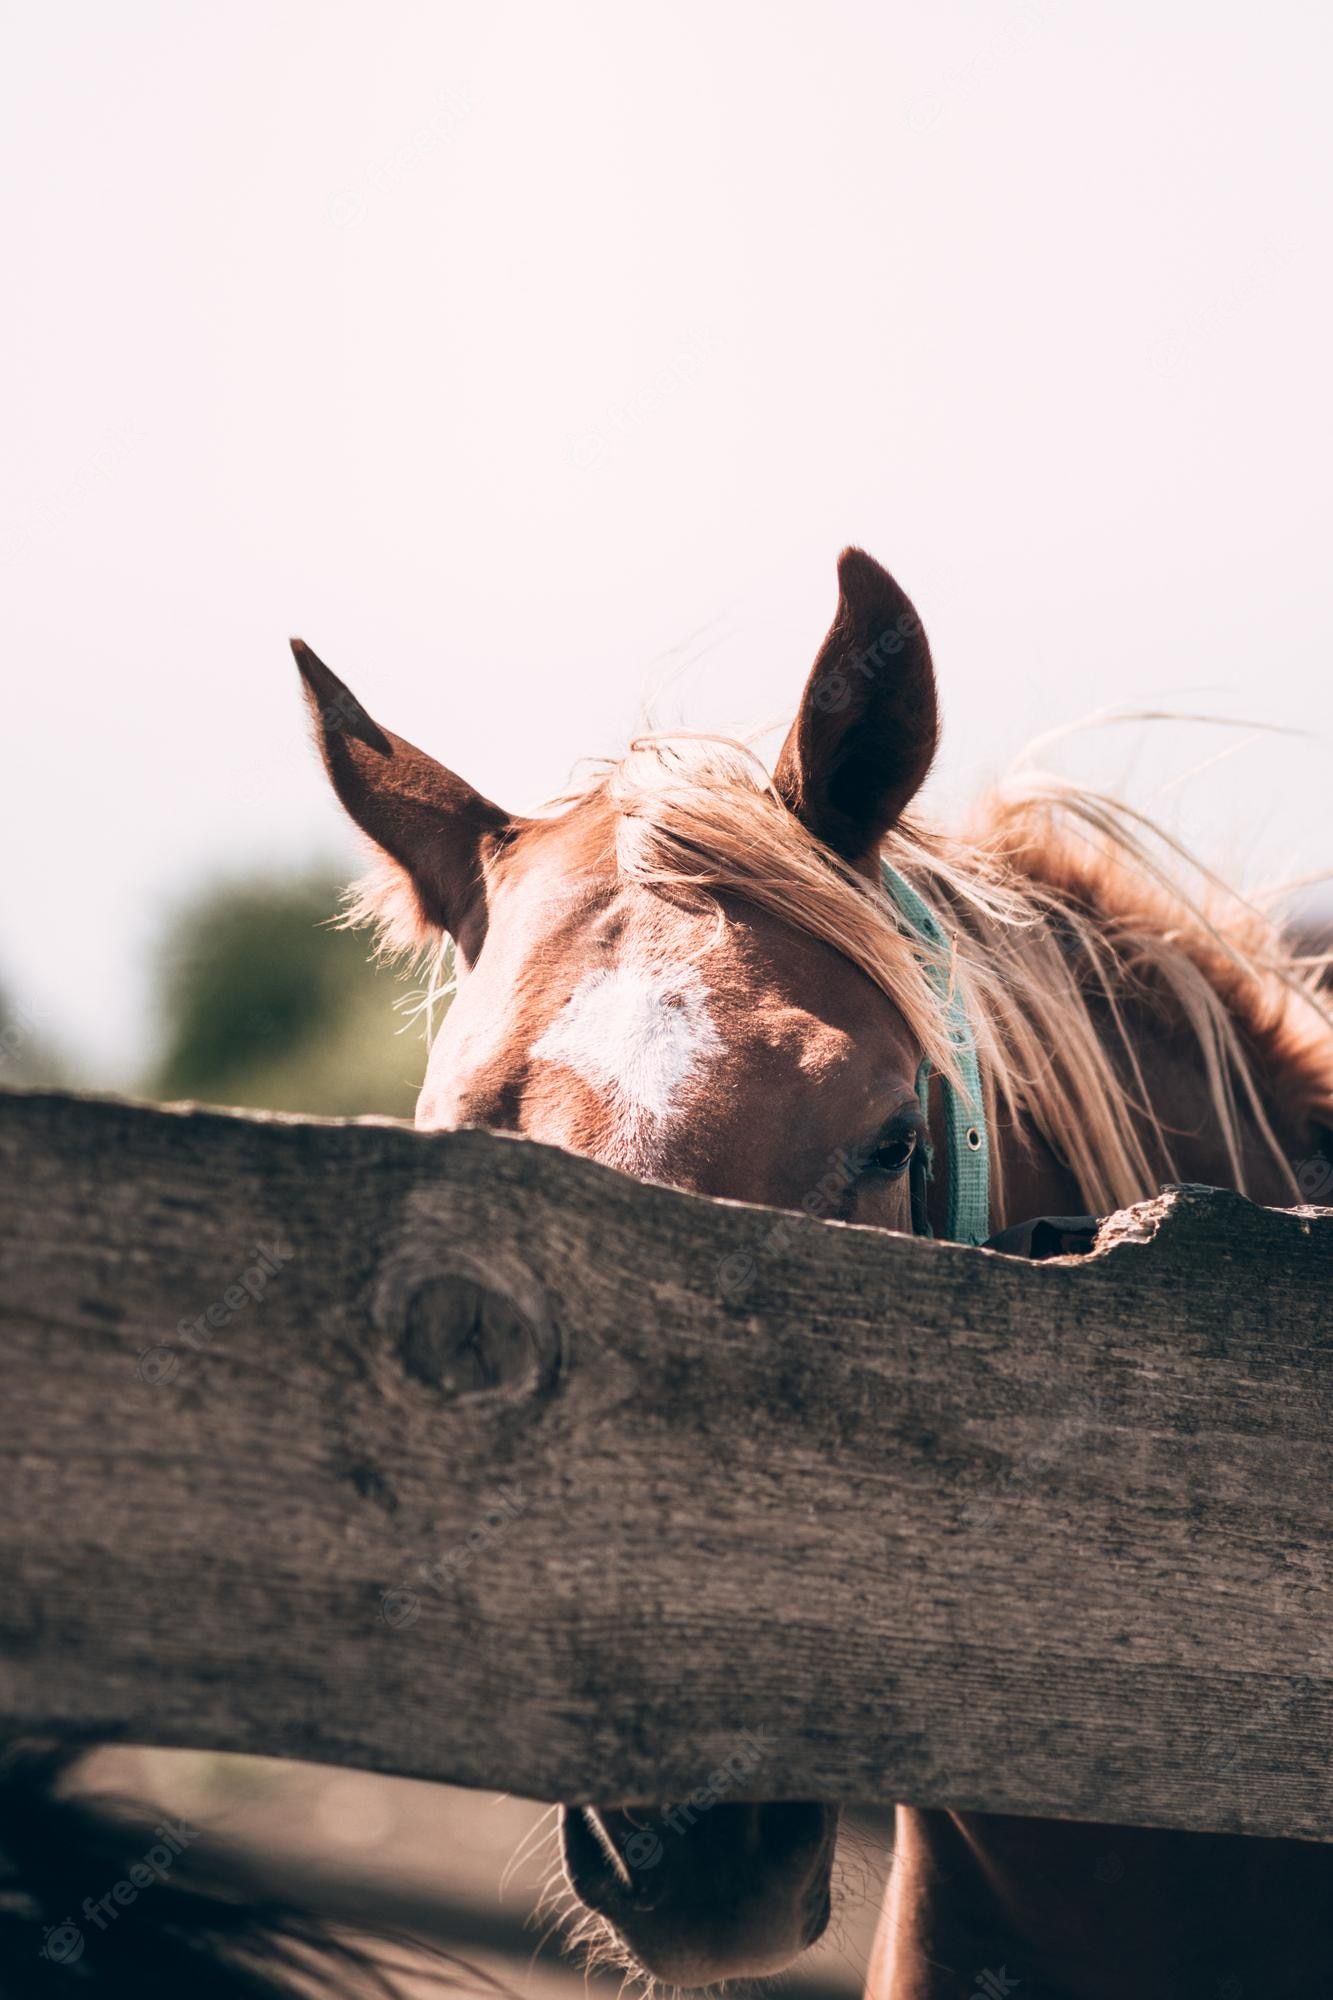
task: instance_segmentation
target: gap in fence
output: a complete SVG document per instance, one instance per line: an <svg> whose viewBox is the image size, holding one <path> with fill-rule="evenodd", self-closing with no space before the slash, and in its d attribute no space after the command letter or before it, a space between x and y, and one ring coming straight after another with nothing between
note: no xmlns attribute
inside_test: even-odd
<svg viewBox="0 0 1333 2000"><path fill-rule="evenodd" d="M550 1928L553 1911L539 1909L546 1880L559 1872L553 1818L548 1807L527 1800L358 1771L260 1758L135 1748L99 1750L83 1769L86 1788L136 1798L210 1836L239 1844L269 1887L351 1927L374 1922L423 1938L497 1977L518 2000L612 2000L622 1987L619 1973L589 1974ZM839 1895L830 1931L784 1982L784 2000L860 2000L891 1854L892 1811L863 1810L846 1817L839 1850ZM425 1979L404 1982L405 1995L439 1993Z"/></svg>

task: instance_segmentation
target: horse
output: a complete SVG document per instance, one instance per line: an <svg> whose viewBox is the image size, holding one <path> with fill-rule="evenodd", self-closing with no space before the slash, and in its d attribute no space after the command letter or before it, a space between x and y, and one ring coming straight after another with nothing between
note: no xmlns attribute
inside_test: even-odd
<svg viewBox="0 0 1333 2000"><path fill-rule="evenodd" d="M917 799L937 752L939 707L932 653L915 606L871 556L851 548L838 561L838 604L771 776L744 745L711 736L647 735L540 816L512 815L372 717L302 641L292 642L325 770L372 857L344 921L374 926L378 950L422 958L428 999L450 997L428 1058L415 1118L424 1131L481 1125L555 1144L648 1180L787 1210L810 1204L835 1221L942 1235L958 1229L958 1103L985 1192L967 1238L1010 1244L1030 1217L1106 1214L1180 1179L1232 1187L1263 1203L1297 1202L1333 1179L1333 1026L1320 958L1297 952L1272 920L1205 874L1185 877L1142 818L1111 798L1034 775L990 799L957 835L926 825ZM870 2000L1125 2000L1295 2000L1333 1958L1333 1853L1315 1844L1021 1819L900 1805L894 1859L866 1988ZM704 1815L626 1801L560 1809L559 1844L577 1938L633 1975L687 1989L781 1973L830 1923L839 1809L822 1803L725 1798ZM184 1855L180 1881L141 1901L139 1931L95 1940L76 1970L86 1990L166 1996L188 1981L219 2000L358 1991L368 1962L302 1915L243 1893L219 1866L194 1876ZM0 1935L58 1912L80 1881L114 1878L138 1836L59 1791L69 1751L33 1750L0 1775L0 1848L9 1874ZM69 1969L16 1956L5 1956L4 1991L48 1994ZM646 1837L659 1857L650 1873L634 1867Z"/></svg>
<svg viewBox="0 0 1333 2000"><path fill-rule="evenodd" d="M742 745L708 737L647 736L545 815L515 816L373 719L313 651L293 641L326 771L373 857L347 919L375 926L381 950L425 954L434 990L453 977L452 998L431 1048L415 1118L424 1131L476 1125L521 1133L658 1183L793 1210L840 1164L823 1214L879 1229L947 1231L948 1099L959 1083L957 1010L967 1018L980 1090L967 1143L987 1149L989 1228L1000 1233L1038 1215L1105 1214L1182 1180L1234 1188L1260 1203L1298 1203L1333 1161L1333 1024L1320 963L1301 959L1272 920L1206 875L1180 882L1144 818L1105 796L1035 776L992 797L966 835L946 836L913 816L940 735L936 673L920 616L898 583L863 550L846 549L838 562L838 604L771 776ZM1333 1851L1297 1842L1030 1820L899 1806L889 1891L867 1984L872 2000L963 2000L977 1991L1144 2000L1304 1994L1333 1958ZM827 1925L838 1810L818 1803L722 1803L684 1825L669 1804L561 1810L564 1874L590 1929L629 1972L687 1988L780 1972ZM947 975L891 893L902 882L947 940ZM633 1868L636 1841L670 1826L651 1876Z"/></svg>

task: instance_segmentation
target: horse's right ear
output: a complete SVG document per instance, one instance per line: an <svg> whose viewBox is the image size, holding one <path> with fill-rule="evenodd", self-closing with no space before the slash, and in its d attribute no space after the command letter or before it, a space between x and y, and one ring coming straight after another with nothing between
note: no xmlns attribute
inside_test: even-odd
<svg viewBox="0 0 1333 2000"><path fill-rule="evenodd" d="M431 931L448 931L468 962L475 957L485 930L484 861L512 828L510 817L417 747L375 723L352 693L301 639L290 641L314 723L317 742L334 789L352 820L391 864L390 880L370 899L395 944L424 941Z"/></svg>
<svg viewBox="0 0 1333 2000"><path fill-rule="evenodd" d="M917 793L933 760L938 734L936 687L929 648L916 610L895 580L863 551L845 549L838 562L839 600L836 615L809 677L798 715L778 758L773 780L777 794L813 835L847 861L870 874L878 871L878 846Z"/></svg>

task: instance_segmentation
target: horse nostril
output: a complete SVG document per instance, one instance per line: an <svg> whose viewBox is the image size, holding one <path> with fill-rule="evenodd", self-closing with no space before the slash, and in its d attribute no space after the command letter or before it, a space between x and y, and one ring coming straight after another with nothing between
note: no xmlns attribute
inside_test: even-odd
<svg viewBox="0 0 1333 2000"><path fill-rule="evenodd" d="M681 1988L697 1988L726 1979L766 1977L783 1969L825 1930L830 1918L830 1872L837 1815L823 1806L799 1802L767 1803L716 1801L710 1805L664 1804L641 1808L564 1807L561 1819L561 1844L567 1880L580 1902L606 1925L645 1975Z"/></svg>
<svg viewBox="0 0 1333 2000"><path fill-rule="evenodd" d="M622 1897L626 1883L626 1874L608 1838L600 1835L598 1827L590 1808L566 1807L561 1815L560 1832L562 1855L571 1885L582 1901L600 1914L607 1915Z"/></svg>
<svg viewBox="0 0 1333 2000"><path fill-rule="evenodd" d="M600 1811L590 1807L565 1807L561 1819L561 1848L567 1876L578 1897L598 1914L617 1922L635 1913L650 1914L656 1907L663 1890L655 1872L664 1855L663 1840L649 1820L641 1820L631 1813Z"/></svg>

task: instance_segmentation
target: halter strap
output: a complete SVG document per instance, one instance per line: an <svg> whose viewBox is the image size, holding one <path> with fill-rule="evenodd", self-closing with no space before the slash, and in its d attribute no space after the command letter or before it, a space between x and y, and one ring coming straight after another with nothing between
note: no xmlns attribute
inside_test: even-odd
<svg viewBox="0 0 1333 2000"><path fill-rule="evenodd" d="M920 895L886 860L882 862L882 876L888 899L902 927L922 948L922 964L945 1010L950 1041L954 1049L961 1087L942 1073L940 1079L945 1117L948 1173L946 1234L952 1240L977 1246L989 1236L989 1144L976 1043L963 996L952 978L950 941L936 915ZM932 1064L927 1056L921 1063L916 1086L923 1113L927 1113ZM932 1234L923 1202L913 1204L914 1224L920 1234Z"/></svg>

